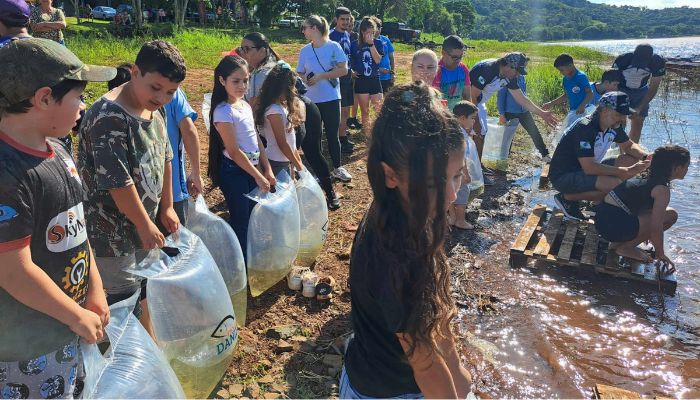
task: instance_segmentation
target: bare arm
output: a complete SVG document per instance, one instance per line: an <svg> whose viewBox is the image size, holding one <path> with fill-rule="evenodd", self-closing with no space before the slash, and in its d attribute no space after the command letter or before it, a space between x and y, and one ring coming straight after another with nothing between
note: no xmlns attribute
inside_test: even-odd
<svg viewBox="0 0 700 400"><path fill-rule="evenodd" d="M178 230L180 222L179 218L174 210L173 205L172 178L172 164L170 161L166 161L164 169L163 186L161 196L161 200L159 204L159 217L162 224L167 230L168 232L173 233Z"/></svg>
<svg viewBox="0 0 700 400"><path fill-rule="evenodd" d="M296 149L292 149L289 145L286 139L286 129L281 114L272 114L266 116L272 128L276 142L281 151L284 155L292 164L296 170L303 170L303 165Z"/></svg>
<svg viewBox="0 0 700 400"><path fill-rule="evenodd" d="M438 341L438 345L444 356L455 385L458 397L462 399L466 398L471 389L472 382L471 375L462 365L456 349L454 338L450 330L449 321L448 321L443 329L449 334L449 337L442 338Z"/></svg>
<svg viewBox="0 0 700 400"><path fill-rule="evenodd" d="M465 86L462 91L462 99L468 101L472 101L471 88L471 86Z"/></svg>
<svg viewBox="0 0 700 400"><path fill-rule="evenodd" d="M591 89L588 85L585 89L586 95L582 102L579 105L576 110L577 115L578 114L583 114L587 105L590 103L593 98L593 94Z"/></svg>
<svg viewBox="0 0 700 400"><path fill-rule="evenodd" d="M641 161L630 167L618 167L597 163L593 157L579 157L578 159L583 170L586 175L599 176L613 176L625 180L633 177L645 170L649 165L649 161Z"/></svg>
<svg viewBox="0 0 700 400"><path fill-rule="evenodd" d="M521 89L509 89L509 91L513 97L518 103L529 111L536 114L542 118L547 124L551 126L555 126L558 122L557 118L550 112L543 110L533 103L529 98L525 96Z"/></svg>
<svg viewBox="0 0 700 400"><path fill-rule="evenodd" d="M619 144L620 149L625 153L639 160L643 159L648 154L639 144L635 143L630 140L629 141Z"/></svg>
<svg viewBox="0 0 700 400"><path fill-rule="evenodd" d="M654 98L658 91L662 77L651 77L649 81L649 89L647 93L638 106L636 110L640 110L647 106Z"/></svg>
<svg viewBox="0 0 700 400"><path fill-rule="evenodd" d="M96 314L83 308L63 292L43 270L32 261L30 247L26 246L22 248L0 253L0 287L6 291L17 301L31 308L47 315L61 322L90 343L94 343L102 337L102 322Z"/></svg>
<svg viewBox="0 0 700 400"><path fill-rule="evenodd" d="M562 94L562 95L551 101L544 104L543 107L544 109L548 109L554 106L565 104L567 100L567 98L566 94ZM524 106L521 102L520 104Z"/></svg>
<svg viewBox="0 0 700 400"><path fill-rule="evenodd" d="M187 177L187 181L190 185L191 195L196 196L202 192L203 188L203 184L201 176L200 161L200 151L198 131L190 117L185 117L180 121L179 128L182 138L185 150L189 159L191 171L189 176Z"/></svg>
<svg viewBox="0 0 700 400"><path fill-rule="evenodd" d="M413 370L414 378L423 395L427 398L454 399L458 398L457 391L449 368L444 358L439 354L429 350L425 345L418 345L415 349L413 353L408 359L408 361ZM410 347L410 340L406 334L396 333L401 345L406 353Z"/></svg>
<svg viewBox="0 0 700 400"><path fill-rule="evenodd" d="M382 55L379 53L376 45L374 45L369 47L372 58L376 64L379 64L382 58Z"/></svg>
<svg viewBox="0 0 700 400"><path fill-rule="evenodd" d="M132 222L135 226L142 245L144 249L148 250L156 248L163 248L165 239L163 235L151 220L142 203L135 186L132 184L126 187L109 190L110 194L118 208L120 212L124 214L130 222Z"/></svg>
<svg viewBox="0 0 700 400"><path fill-rule="evenodd" d="M332 79L339 78L344 76L348 74L347 62L337 63L334 69L327 72L320 74L320 79Z"/></svg>
<svg viewBox="0 0 700 400"><path fill-rule="evenodd" d="M469 88L470 92L470 98L473 99L474 102L478 99L482 92L482 90L472 85L471 84Z"/></svg>
<svg viewBox="0 0 700 400"><path fill-rule="evenodd" d="M650 240L655 250L655 259L665 259L664 244L664 220L667 207L670 201L670 191L667 186L657 185L652 190L651 194L654 200L651 216Z"/></svg>
<svg viewBox="0 0 700 400"><path fill-rule="evenodd" d="M222 122L215 122L216 128L220 134L225 147L229 155L236 164L250 175L255 178L256 181L265 179L261 173L251 162L239 147L236 139L234 126L232 123ZM262 162L262 146L260 146L261 154L260 158Z"/></svg>

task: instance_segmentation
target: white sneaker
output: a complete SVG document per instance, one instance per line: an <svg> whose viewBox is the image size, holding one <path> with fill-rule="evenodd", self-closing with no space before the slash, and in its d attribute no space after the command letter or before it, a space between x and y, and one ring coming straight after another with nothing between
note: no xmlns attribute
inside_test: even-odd
<svg viewBox="0 0 700 400"><path fill-rule="evenodd" d="M332 171L331 174L332 177L339 180L343 182L349 182L352 180L352 176L348 173L346 169L342 167L339 167Z"/></svg>
<svg viewBox="0 0 700 400"><path fill-rule="evenodd" d="M316 286L318 283L318 279L319 279L317 274L311 271L307 271L302 275L303 283L302 295L308 298L312 298L316 296Z"/></svg>
<svg viewBox="0 0 700 400"><path fill-rule="evenodd" d="M289 288L296 291L302 290L302 278L303 274L310 270L308 268L298 267L294 267L290 272L287 277L288 285Z"/></svg>
<svg viewBox="0 0 700 400"><path fill-rule="evenodd" d="M551 161L551 157L549 154L541 158L542 162L546 164L546 163L550 163Z"/></svg>

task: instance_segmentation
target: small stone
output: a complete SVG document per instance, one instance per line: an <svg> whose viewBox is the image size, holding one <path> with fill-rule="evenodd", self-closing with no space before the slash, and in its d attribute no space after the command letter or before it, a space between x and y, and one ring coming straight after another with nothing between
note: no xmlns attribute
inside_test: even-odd
<svg viewBox="0 0 700 400"><path fill-rule="evenodd" d="M228 391L231 397L237 398L241 396L243 392L244 388L244 386L240 384L233 384L228 386Z"/></svg>
<svg viewBox="0 0 700 400"><path fill-rule="evenodd" d="M294 342L305 342L309 339L308 338L304 336L294 335L296 336L292 336L290 340Z"/></svg>
<svg viewBox="0 0 700 400"><path fill-rule="evenodd" d="M268 392L263 395L265 399L271 400L280 398L280 394L278 393Z"/></svg>
<svg viewBox="0 0 700 400"><path fill-rule="evenodd" d="M329 367L337 368L341 368L343 364L343 358L341 355L327 354L323 357L323 364Z"/></svg>
<svg viewBox="0 0 700 400"><path fill-rule="evenodd" d="M293 346L289 343L284 340L280 339L278 343L275 351L278 353L290 352L293 351Z"/></svg>
<svg viewBox="0 0 700 400"><path fill-rule="evenodd" d="M274 378L270 375L268 374L259 379L258 378L258 383L261 383L266 384L274 382Z"/></svg>
<svg viewBox="0 0 700 400"><path fill-rule="evenodd" d="M297 334L300 328L300 325L283 325L278 327L269 328L266 333L266 336L273 339L287 339Z"/></svg>
<svg viewBox="0 0 700 400"><path fill-rule="evenodd" d="M229 399L230 397L230 395L227 389L226 389L223 388L218 391L217 391L216 395L220 398L225 399Z"/></svg>
<svg viewBox="0 0 700 400"><path fill-rule="evenodd" d="M259 385L255 382L253 382L247 385L244 393L247 397L251 398L256 399L260 397L260 389Z"/></svg>

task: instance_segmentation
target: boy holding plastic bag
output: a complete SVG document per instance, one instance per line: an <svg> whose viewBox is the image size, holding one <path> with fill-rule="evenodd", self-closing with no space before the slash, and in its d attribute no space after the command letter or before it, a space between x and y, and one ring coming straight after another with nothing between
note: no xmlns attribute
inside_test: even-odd
<svg viewBox="0 0 700 400"><path fill-rule="evenodd" d="M87 236L82 200L83 196L80 178L70 155L56 139L68 134L84 108L81 95L88 81L108 81L117 73L113 68L84 65L74 54L56 42L43 39L27 39L12 42L0 51L0 162L0 239L0 390L1 398L78 398L82 392L83 364L79 354L78 335L90 343L100 340L109 319L109 311Z"/></svg>

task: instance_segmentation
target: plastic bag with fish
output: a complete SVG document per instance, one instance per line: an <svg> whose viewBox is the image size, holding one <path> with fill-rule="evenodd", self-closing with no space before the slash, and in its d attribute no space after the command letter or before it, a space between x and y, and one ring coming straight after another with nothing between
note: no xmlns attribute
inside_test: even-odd
<svg viewBox="0 0 700 400"><path fill-rule="evenodd" d="M484 183L483 174L477 148L475 143L470 135L467 135L466 152L468 155L466 162L467 162L467 167L471 180L468 185L470 190L470 201L480 195L484 190Z"/></svg>
<svg viewBox="0 0 700 400"><path fill-rule="evenodd" d="M299 250L300 234L300 216L295 185L286 171L282 170L276 177L276 183L274 192L263 193L257 188L245 196L257 202L250 216L247 241L247 256L248 278L251 295L256 297L280 281L291 269Z"/></svg>
<svg viewBox="0 0 700 400"><path fill-rule="evenodd" d="M556 133L553 139L551 148L555 149L568 129L574 125L578 120L582 118L592 114L595 110L597 106L589 105L585 109L583 114L576 114L576 109L569 112L561 124L558 128Z"/></svg>
<svg viewBox="0 0 700 400"><path fill-rule="evenodd" d="M168 237L163 249L154 251L131 272L147 279L148 307L157 344L162 350L179 379L188 398L206 398L219 382L233 358L233 351L238 339L237 324L229 293L219 268L201 239L182 226L178 231Z"/></svg>
<svg viewBox="0 0 700 400"><path fill-rule="evenodd" d="M205 126L208 132L210 129L210 117L211 103L211 99L212 93L206 93L203 98L202 109L202 114Z"/></svg>
<svg viewBox="0 0 700 400"><path fill-rule="evenodd" d="M132 313L134 307L139 298L140 292L136 292L135 296L112 305L110 309L110 321L105 329L110 345L103 357L97 345L81 344L86 374L83 398L124 398L128 399L149 398L185 398L185 394L175 374L165 356Z"/></svg>
<svg viewBox="0 0 700 400"><path fill-rule="evenodd" d="M199 237L206 246L214 259L222 275L230 295L238 325L243 326L246 320L247 296L247 278L244 258L240 244L230 224L210 211L202 195L199 195L190 205L188 215L188 229Z"/></svg>
<svg viewBox="0 0 700 400"><path fill-rule="evenodd" d="M309 267L314 264L316 258L321 251L326 238L329 220L328 217L328 211L325 194L315 179L307 169L298 172L300 177L295 183L300 216L300 241L296 264L305 267Z"/></svg>
<svg viewBox="0 0 700 400"><path fill-rule="evenodd" d="M510 120L504 125L499 125L498 118L488 117L488 132L484 140L484 146L482 156L482 162L487 167L503 171L507 170L508 159L513 138L519 124L519 119L515 118Z"/></svg>

